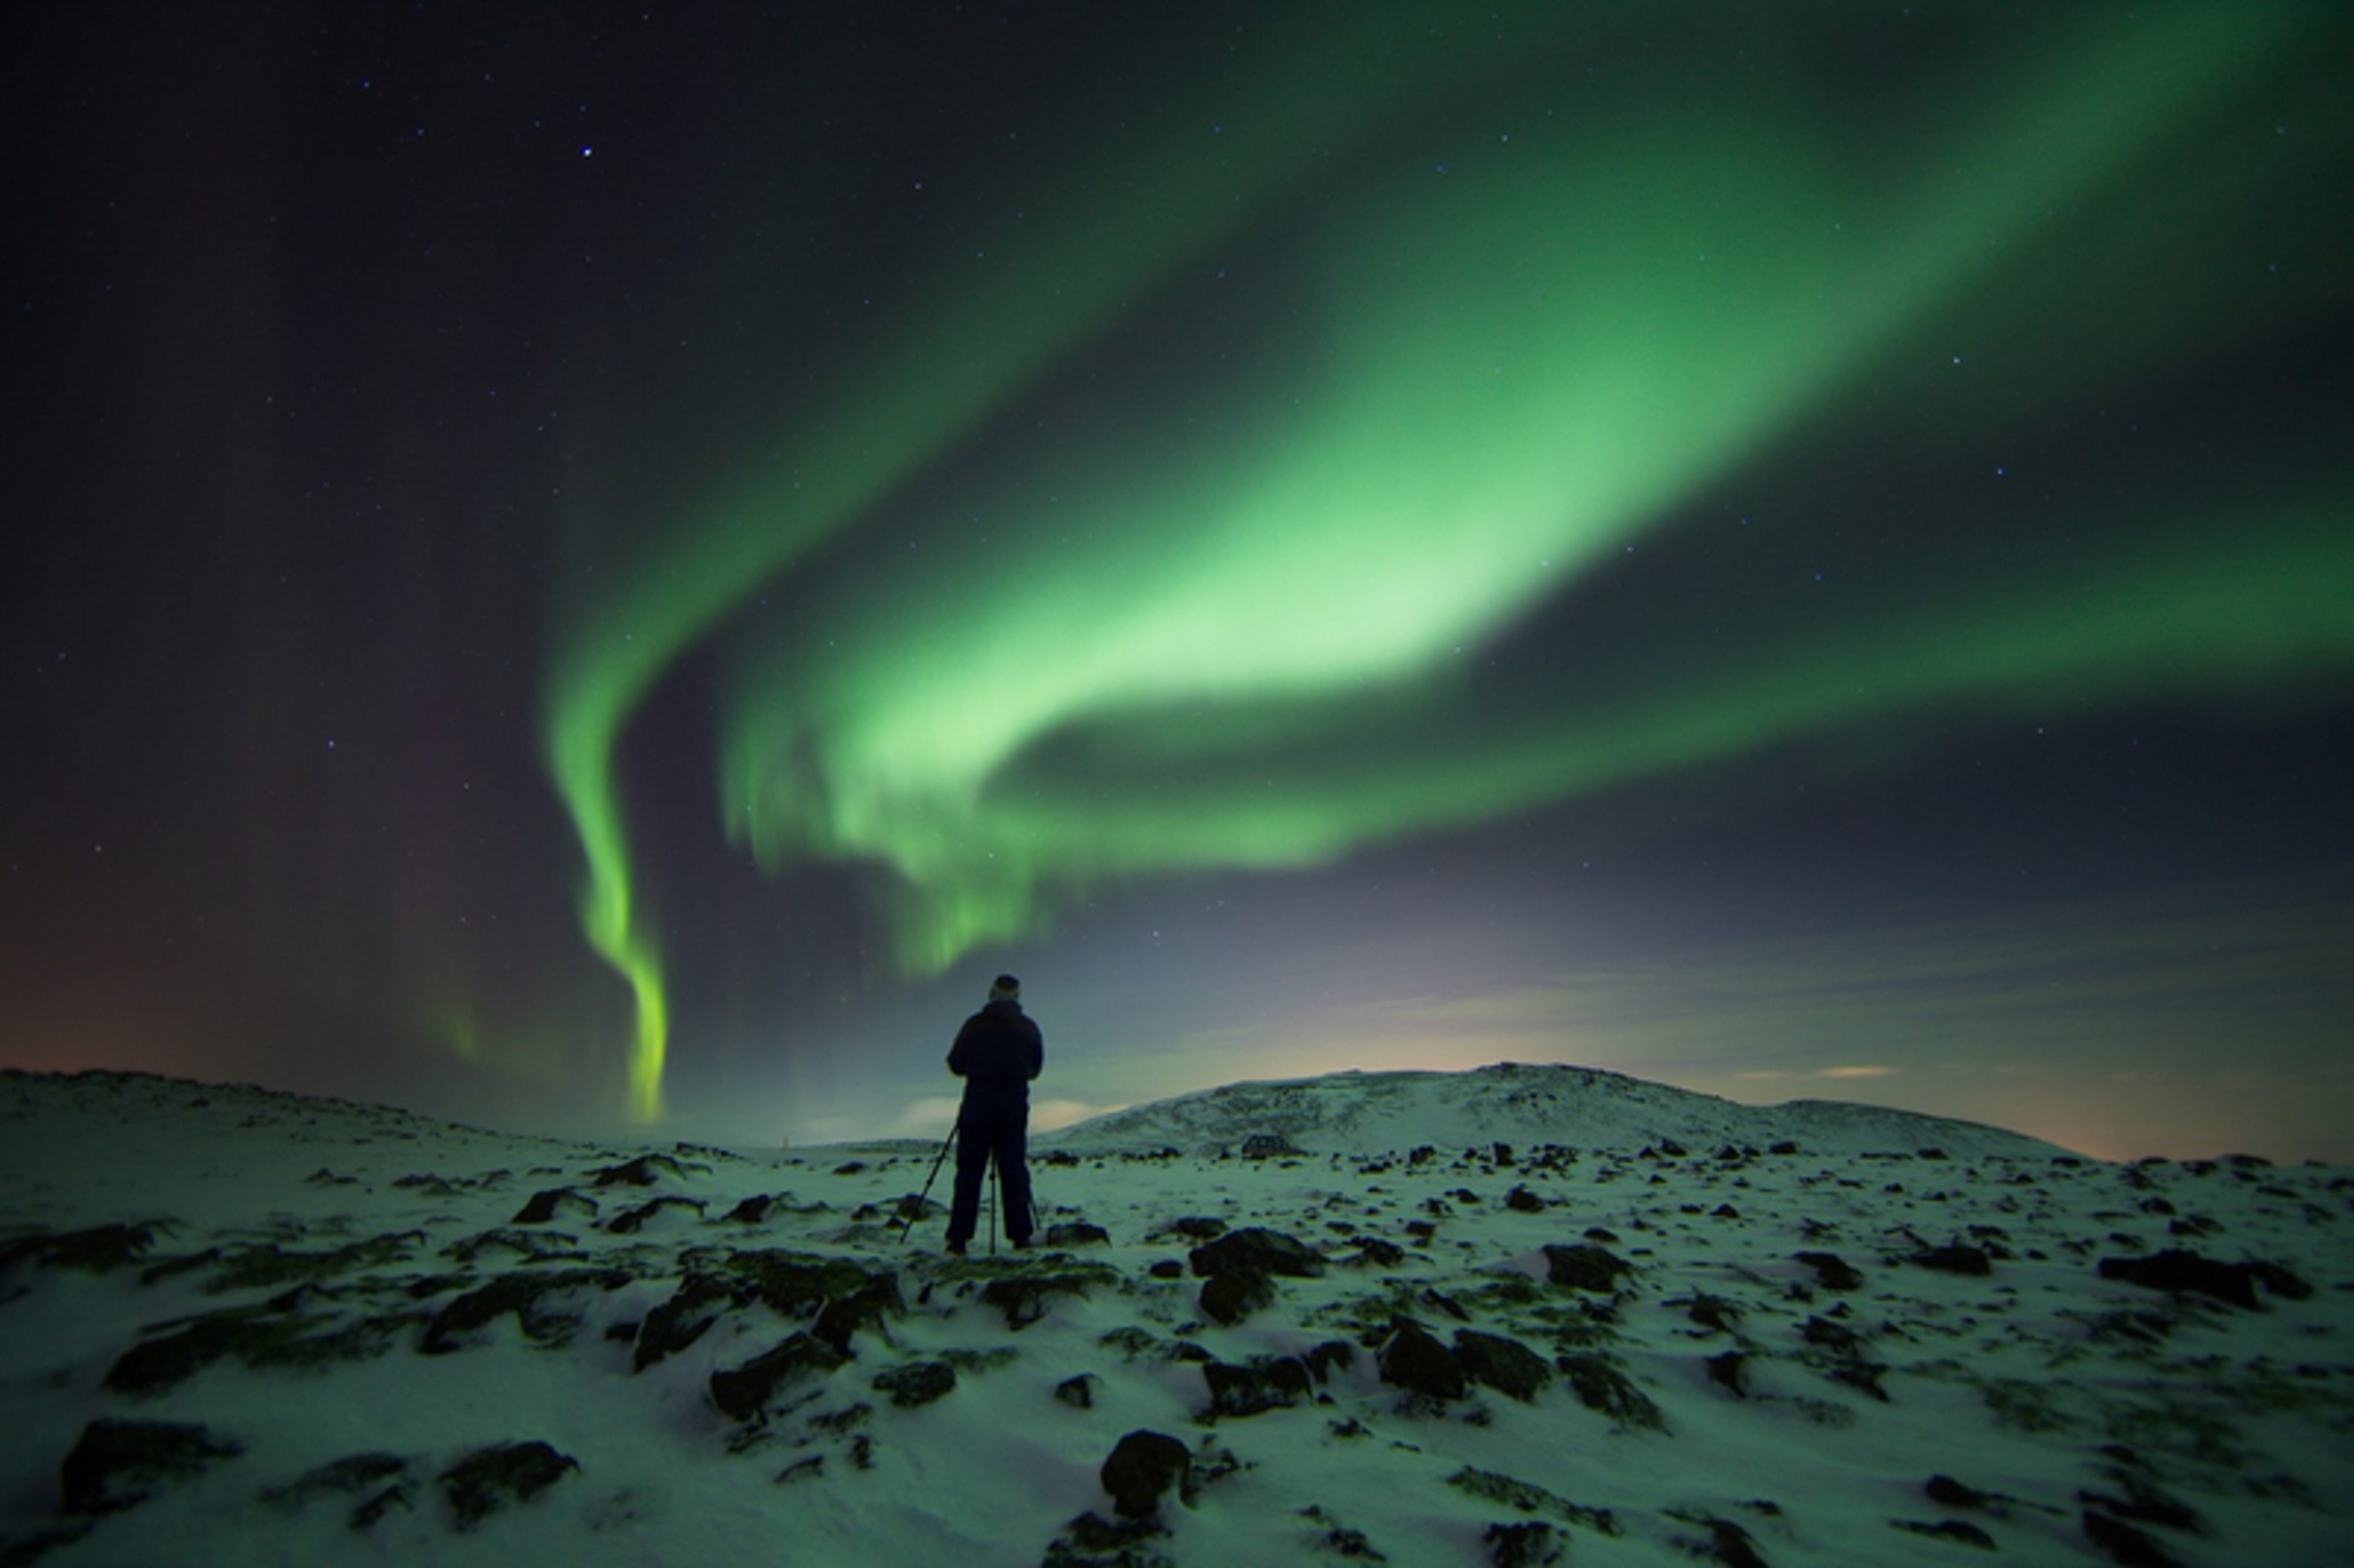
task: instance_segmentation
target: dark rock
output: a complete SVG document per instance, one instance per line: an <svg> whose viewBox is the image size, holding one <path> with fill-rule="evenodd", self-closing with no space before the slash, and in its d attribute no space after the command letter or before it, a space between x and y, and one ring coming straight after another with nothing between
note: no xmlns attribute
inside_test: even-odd
<svg viewBox="0 0 2354 1568"><path fill-rule="evenodd" d="M725 1273L743 1282L752 1296L786 1319L798 1321L832 1299L854 1296L868 1287L873 1278L865 1268L846 1259L803 1255L782 1249L747 1249L728 1252L722 1266Z"/></svg>
<svg viewBox="0 0 2354 1568"><path fill-rule="evenodd" d="M1054 1396L1057 1401L1079 1409L1092 1409L1095 1402L1095 1391L1101 1385L1101 1379L1095 1373L1083 1373L1066 1380L1055 1388Z"/></svg>
<svg viewBox="0 0 2354 1568"><path fill-rule="evenodd" d="M1363 1237L1357 1242L1358 1250L1354 1255L1342 1260L1346 1267L1394 1267L1404 1264L1406 1256L1405 1250L1394 1243L1375 1237Z"/></svg>
<svg viewBox="0 0 2354 1568"><path fill-rule="evenodd" d="M1187 1272L1186 1266L1182 1261L1173 1258L1157 1260L1149 1266L1147 1272L1150 1277L1158 1279L1180 1279L1185 1277Z"/></svg>
<svg viewBox="0 0 2354 1568"><path fill-rule="evenodd" d="M1891 1398L1881 1385L1881 1380L1889 1370L1885 1365L1859 1360L1844 1360L1832 1364L1826 1373L1833 1381L1853 1388L1884 1403Z"/></svg>
<svg viewBox="0 0 2354 1568"><path fill-rule="evenodd" d="M415 1501L411 1482L404 1478L378 1491L355 1507L348 1520L349 1529L356 1531L370 1529L396 1507L406 1510L414 1509Z"/></svg>
<svg viewBox="0 0 2354 1568"><path fill-rule="evenodd" d="M871 1386L888 1396L894 1407L915 1408L931 1404L951 1393L957 1383L955 1369L945 1361L928 1361L912 1362L877 1373Z"/></svg>
<svg viewBox="0 0 2354 1568"><path fill-rule="evenodd" d="M1303 1156L1305 1152L1280 1134L1256 1134L1246 1138L1238 1150L1243 1159L1256 1160L1277 1158Z"/></svg>
<svg viewBox="0 0 2354 1568"><path fill-rule="evenodd" d="M1523 1184L1513 1187L1503 1200L1506 1208L1522 1213L1542 1213L1548 1206L1545 1200Z"/></svg>
<svg viewBox="0 0 2354 1568"><path fill-rule="evenodd" d="M1441 1401L1460 1398L1468 1392L1464 1370L1456 1353L1417 1325L1402 1322L1380 1347L1376 1361L1383 1382Z"/></svg>
<svg viewBox="0 0 2354 1568"><path fill-rule="evenodd" d="M101 1275L142 1259L166 1224L161 1221L140 1224L112 1224L69 1233L44 1233L14 1240L0 1248L0 1275L21 1264Z"/></svg>
<svg viewBox="0 0 2354 1568"><path fill-rule="evenodd" d="M886 1272L871 1275L852 1292L830 1298L820 1310L809 1331L847 1355L852 1335L860 1330L881 1332L887 1319L904 1314L905 1307L895 1274Z"/></svg>
<svg viewBox="0 0 2354 1568"><path fill-rule="evenodd" d="M1926 1249L1910 1255L1905 1261L1916 1266L1963 1277L1985 1277L1992 1274L1992 1260L1987 1250L1965 1244L1953 1243L1943 1246Z"/></svg>
<svg viewBox="0 0 2354 1568"><path fill-rule="evenodd" d="M1715 1332L1737 1332L1741 1311L1733 1304L1721 1298L1703 1294L1696 1297L1687 1306L1687 1315L1695 1325Z"/></svg>
<svg viewBox="0 0 2354 1568"><path fill-rule="evenodd" d="M1048 1547L1040 1568L1172 1568L1172 1560L1150 1544L1168 1534L1154 1517L1108 1521L1089 1511L1074 1519Z"/></svg>
<svg viewBox="0 0 2354 1568"><path fill-rule="evenodd" d="M599 1170L591 1173L592 1184L599 1187L620 1185L650 1186L657 1184L664 1175L676 1177L684 1173L678 1161L662 1154L646 1154L622 1164Z"/></svg>
<svg viewBox="0 0 2354 1568"><path fill-rule="evenodd" d="M1607 1415L1624 1427L1665 1431L1667 1422L1656 1404L1641 1393L1623 1372L1599 1355L1575 1354L1558 1358L1555 1364L1585 1406Z"/></svg>
<svg viewBox="0 0 2354 1568"><path fill-rule="evenodd" d="M579 1467L578 1461L559 1452L545 1442L534 1440L496 1445L473 1452L440 1477L440 1485L461 1531L469 1530L494 1512L531 1499Z"/></svg>
<svg viewBox="0 0 2354 1568"><path fill-rule="evenodd" d="M1512 1523L1499 1523L1489 1526L1482 1538L1494 1568L1548 1568L1564 1561L1564 1550L1551 1523L1533 1520Z"/></svg>
<svg viewBox="0 0 2354 1568"><path fill-rule="evenodd" d="M1258 1357L1243 1365L1214 1361L1204 1364L1202 1369L1211 1399L1208 1414L1217 1416L1247 1417L1276 1408L1300 1404L1312 1397L1311 1381L1307 1364L1293 1357Z"/></svg>
<svg viewBox="0 0 2354 1568"><path fill-rule="evenodd" d="M1300 1510L1300 1517L1324 1528L1321 1535L1315 1538L1312 1543L1319 1550L1344 1558L1378 1564L1387 1563L1387 1556L1374 1547L1363 1531L1343 1525L1320 1506L1311 1505Z"/></svg>
<svg viewBox="0 0 2354 1568"><path fill-rule="evenodd" d="M1555 1286L1604 1294L1615 1292L1618 1278L1632 1272L1632 1266L1600 1245L1584 1244L1565 1245L1548 1245L1542 1249L1547 1260L1549 1282Z"/></svg>
<svg viewBox="0 0 2354 1568"><path fill-rule="evenodd" d="M705 1210L702 1202L675 1195L663 1195L617 1215L605 1228L614 1234L638 1234L649 1224L673 1210L686 1212L699 1218Z"/></svg>
<svg viewBox="0 0 2354 1568"><path fill-rule="evenodd" d="M649 1310L638 1327L633 1359L634 1370L640 1372L688 1347L710 1329L734 1298L728 1283L702 1273L690 1273L671 1298Z"/></svg>
<svg viewBox="0 0 2354 1568"><path fill-rule="evenodd" d="M757 1194L741 1199L722 1219L722 1223L750 1225L763 1224L779 1200L773 1196Z"/></svg>
<svg viewBox="0 0 2354 1568"><path fill-rule="evenodd" d="M621 1269L578 1268L517 1272L504 1275L447 1303L427 1325L419 1349L428 1354L448 1353L461 1348L457 1336L471 1333L510 1313L516 1317L525 1334L537 1343L552 1345L567 1343L579 1326L579 1317L548 1308L546 1297L590 1288L610 1292L630 1283L631 1276Z"/></svg>
<svg viewBox="0 0 2354 1568"><path fill-rule="evenodd" d="M1191 1478L1192 1456L1185 1444L1176 1437L1147 1429L1138 1429L1121 1437L1100 1468L1099 1478L1106 1492L1113 1499L1117 1511L1133 1519L1156 1514L1161 1498L1174 1487L1183 1498Z"/></svg>
<svg viewBox="0 0 2354 1568"><path fill-rule="evenodd" d="M543 1190L534 1195L509 1223L514 1224L530 1224L548 1223L556 1217L560 1209L568 1208L585 1217L593 1217L599 1208L595 1201L567 1188Z"/></svg>
<svg viewBox="0 0 2354 1568"><path fill-rule="evenodd" d="M1757 1551L1754 1540L1745 1529L1733 1520L1712 1517L1697 1520L1709 1531L1709 1539L1696 1550L1695 1553L1725 1564L1730 1568L1768 1568L1766 1561Z"/></svg>
<svg viewBox="0 0 2354 1568"><path fill-rule="evenodd" d="M1892 1521L1894 1527L1910 1532L1988 1551L1999 1549L1993 1538L1980 1527L1964 1520L1948 1520L1935 1522L1903 1520Z"/></svg>
<svg viewBox="0 0 2354 1568"><path fill-rule="evenodd" d="M306 1284L362 1268L378 1268L408 1261L423 1234L415 1232L381 1235L338 1248L312 1252L283 1249L274 1244L243 1248L219 1261L217 1271L206 1287L208 1294Z"/></svg>
<svg viewBox="0 0 2354 1568"><path fill-rule="evenodd" d="M2311 1286L2283 1266L2263 1262L2221 1263L2181 1249L2168 1249L2140 1258L2105 1258L2097 1264L2100 1278L2119 1280L2147 1288L2200 1295L2247 1309L2259 1309L2258 1284L2271 1293L2300 1300L2311 1296Z"/></svg>
<svg viewBox="0 0 2354 1568"><path fill-rule="evenodd" d="M98 1515L132 1508L155 1495L164 1485L197 1475L217 1463L242 1453L242 1446L194 1424L101 1418L88 1425L60 1467L62 1510L69 1514Z"/></svg>
<svg viewBox="0 0 2354 1568"><path fill-rule="evenodd" d="M1822 1317L1813 1317L1802 1326L1801 1336L1806 1343L1842 1355L1857 1355L1861 1353L1863 1342L1861 1336L1852 1330Z"/></svg>
<svg viewBox="0 0 2354 1568"><path fill-rule="evenodd" d="M293 1481L265 1491L260 1499L264 1504L290 1514L320 1499L346 1497L360 1490L407 1476L408 1461L397 1455L379 1452L355 1454L313 1469Z"/></svg>
<svg viewBox="0 0 2354 1568"><path fill-rule="evenodd" d="M1274 1304L1278 1291L1271 1276L1257 1267L1244 1266L1228 1269L1212 1276L1203 1285L1198 1301L1204 1315L1222 1325L1232 1326L1253 1313Z"/></svg>
<svg viewBox="0 0 2354 1568"><path fill-rule="evenodd" d="M980 1290L982 1300L1001 1311L1009 1329L1017 1331L1044 1318L1050 1301L1057 1296L1087 1296L1096 1286L1112 1282L1115 1277L1097 1265L1080 1269L1048 1274L1008 1276L991 1280Z"/></svg>
<svg viewBox="0 0 2354 1568"><path fill-rule="evenodd" d="M2121 1499L2088 1489L2080 1489L2076 1497L2081 1503L2123 1520L2197 1533L2204 1533L2207 1522L2196 1510L2166 1492L2137 1457L2126 1448L2105 1449L2122 1461L2107 1467L2111 1477L2126 1489L2127 1497Z"/></svg>
<svg viewBox="0 0 2354 1568"><path fill-rule="evenodd" d="M1521 1342L1504 1336L1467 1329L1456 1332L1453 1350L1465 1377L1472 1383L1486 1386L1522 1403L1532 1403L1537 1393L1551 1383L1553 1373L1543 1359Z"/></svg>
<svg viewBox="0 0 2354 1568"><path fill-rule="evenodd" d="M1198 1242L1213 1240L1225 1234L1229 1227L1224 1220L1213 1217L1185 1216L1170 1221L1158 1234L1176 1235Z"/></svg>
<svg viewBox="0 0 2354 1568"><path fill-rule="evenodd" d="M1795 1260L1813 1270L1818 1287L1836 1293L1857 1289L1864 1283L1861 1275L1836 1255L1826 1252L1809 1251L1795 1254Z"/></svg>
<svg viewBox="0 0 2354 1568"><path fill-rule="evenodd" d="M1345 1371L1355 1363L1356 1347L1344 1340L1328 1340L1310 1348L1302 1357L1311 1375L1320 1383L1328 1382L1335 1371Z"/></svg>
<svg viewBox="0 0 2354 1568"><path fill-rule="evenodd" d="M2131 1524L2093 1510L2084 1510L2080 1523L2087 1538L2112 1561L2127 1568L2181 1568L2180 1563L2155 1537Z"/></svg>
<svg viewBox="0 0 2354 1568"><path fill-rule="evenodd" d="M1043 1237L1044 1244L1051 1247L1063 1248L1093 1245L1109 1245L1110 1237L1104 1228L1091 1224L1073 1222L1055 1224L1047 1227Z"/></svg>
<svg viewBox="0 0 2354 1568"><path fill-rule="evenodd" d="M263 1306L210 1314L189 1321L176 1332L139 1343L121 1357L109 1371L103 1383L110 1391L137 1395L154 1394L174 1386L217 1361L232 1357L249 1368L318 1366L331 1361L365 1360L387 1351L408 1322L397 1317L343 1322L326 1316L299 1310L315 1293L302 1289Z"/></svg>
<svg viewBox="0 0 2354 1568"><path fill-rule="evenodd" d="M1612 1510L1578 1504L1538 1486L1496 1472L1466 1466L1447 1477L1446 1484L1478 1499L1512 1508L1522 1514L1543 1514L1610 1536L1618 1535L1619 1528Z"/></svg>
<svg viewBox="0 0 2354 1568"><path fill-rule="evenodd" d="M716 1370L708 1380L714 1402L723 1413L738 1421L748 1422L759 1417L777 1391L788 1384L822 1378L843 1364L848 1358L825 1341L805 1332L796 1332L769 1351L738 1368Z"/></svg>
<svg viewBox="0 0 2354 1568"><path fill-rule="evenodd" d="M1923 1487L1926 1496L1946 1507L1984 1510L1999 1500L1995 1495L1983 1492L1941 1473L1931 1477Z"/></svg>
<svg viewBox="0 0 2354 1568"><path fill-rule="evenodd" d="M1742 1398L1749 1398L1750 1387L1747 1353L1740 1351L1729 1351L1706 1359L1703 1364L1709 1380Z"/></svg>
<svg viewBox="0 0 2354 1568"><path fill-rule="evenodd" d="M1327 1268L1323 1255L1292 1236L1264 1228L1253 1227L1228 1233L1190 1252L1188 1261L1196 1277L1211 1277L1240 1268L1254 1267L1270 1275L1300 1277L1321 1277Z"/></svg>

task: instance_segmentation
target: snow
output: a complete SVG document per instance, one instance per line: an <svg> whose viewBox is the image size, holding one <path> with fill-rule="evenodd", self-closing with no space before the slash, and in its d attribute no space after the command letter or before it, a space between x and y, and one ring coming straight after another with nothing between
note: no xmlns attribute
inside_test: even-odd
<svg viewBox="0 0 2354 1568"><path fill-rule="evenodd" d="M2346 1266L2354 1174L2237 1161L2111 1166L1995 1129L1819 1101L1758 1110L1606 1074L1502 1066L1471 1074L1364 1074L1211 1091L1038 1139L1038 1192L1049 1222L1099 1224L1110 1244L947 1258L935 1210L902 1242L892 1212L924 1182L936 1145L878 1144L781 1154L589 1146L457 1127L382 1108L126 1075L0 1076L0 1560L47 1564L932 1563L1097 1562L1490 1563L1491 1527L1545 1523L1563 1563L1684 1563L1742 1541L1766 1563L1947 1563L1977 1560L1970 1545L1899 1526L1968 1525L2015 1563L2105 1562L2084 1516L2122 1518L2181 1563L2337 1563L2354 1531L2354 1278ZM1384 1382L1377 1351L1397 1322L1508 1336L1543 1358L1599 1357L1658 1410L1657 1428L1590 1408L1563 1374L1523 1402L1485 1385L1443 1400ZM813 1298L787 1311L740 1288L763 1248L892 1277L899 1303L848 1332L849 1361L780 1385L748 1423L723 1413L710 1380L822 1325ZM184 1422L239 1451L112 1512L69 1512L60 1467L94 1421ZM1281 1232L1325 1255L1322 1276L1276 1278L1276 1302L1226 1327L1204 1317L1178 1218ZM1204 1482L1129 1545L1076 1543L1075 1520L1118 1520L1098 1472L1121 1436L1143 1428L1179 1437ZM2101 1277L2098 1261L2175 1249L2274 1266L2253 1310ZM1212 1415L1203 1360L1238 1365L1348 1345L1308 1401L1248 1415ZM230 1352L145 1392L123 1385L125 1352L228 1323L291 1330L306 1365ZM474 1453L534 1441L571 1461L546 1487L468 1522L443 1478ZM522 1316L431 1325L482 1286L601 1270ZM706 1331L638 1369L654 1321L692 1278L732 1284ZM1631 1267L1610 1295L1551 1284L1549 1248L1598 1245ZM154 1226L141 1255L111 1269L80 1266L56 1239L122 1223ZM875 1379L926 1361L955 1369L947 1395L903 1409ZM1020 1329L987 1294L1025 1282L1064 1283ZM1990 1271L1959 1276L1908 1261L1954 1243L1981 1249ZM381 1455L386 1476L334 1487L322 1467ZM1304 1152L1258 1160L1231 1156L1243 1138L1276 1134ZM1863 1279L1836 1290L1798 1253L1836 1254ZM1926 1494L1935 1475L2007 1500L1975 1507ZM573 1193L542 1223L517 1220L535 1193ZM597 1184L643 1153L652 1185ZM1056 1395L1081 1373L1095 1379L1087 1409ZM777 1199L758 1224L727 1217L751 1197ZM1357 1262L1370 1240L1402 1248L1394 1264ZM666 1198L634 1234L615 1219Z"/></svg>

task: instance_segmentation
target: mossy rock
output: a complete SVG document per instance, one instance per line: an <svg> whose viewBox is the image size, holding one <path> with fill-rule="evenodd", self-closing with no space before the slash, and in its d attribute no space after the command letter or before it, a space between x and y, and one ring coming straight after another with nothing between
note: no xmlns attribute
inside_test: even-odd
<svg viewBox="0 0 2354 1568"><path fill-rule="evenodd" d="M209 1295L235 1290L279 1288L313 1282L365 1268L380 1268L408 1261L425 1239L421 1232L384 1234L336 1249L311 1252L283 1249L271 1243L226 1255L204 1287Z"/></svg>
<svg viewBox="0 0 2354 1568"><path fill-rule="evenodd" d="M1098 1287L1119 1285L1119 1276L1108 1268L1097 1265L1048 1273L1004 1275L985 1283L980 1293L982 1299L1003 1314L1008 1329L1018 1330L1043 1319L1052 1299L1061 1296L1087 1297Z"/></svg>
<svg viewBox="0 0 2354 1568"><path fill-rule="evenodd" d="M1470 1496L1514 1509L1521 1513L1547 1515L1611 1537L1619 1534L1619 1529L1612 1510L1578 1504L1538 1486L1500 1473L1466 1466L1447 1478L1447 1485Z"/></svg>
<svg viewBox="0 0 2354 1568"><path fill-rule="evenodd" d="M142 1260L170 1222L154 1221L136 1224L113 1224L67 1233L37 1232L0 1245L0 1274L20 1264L101 1275Z"/></svg>
<svg viewBox="0 0 2354 1568"><path fill-rule="evenodd" d="M889 1398L894 1407L916 1408L934 1403L953 1392L958 1378L954 1368L943 1360L915 1361L877 1373L871 1385Z"/></svg>
<svg viewBox="0 0 2354 1568"><path fill-rule="evenodd" d="M473 1452L440 1476L440 1482L461 1531L470 1530L490 1515L534 1497L580 1467L578 1461L539 1440L503 1443Z"/></svg>
<svg viewBox="0 0 2354 1568"><path fill-rule="evenodd" d="M217 1436L202 1425L183 1423L102 1418L89 1424L59 1468L63 1510L72 1514L95 1515L124 1510L149 1499L169 1483L191 1478L243 1451L240 1444Z"/></svg>
<svg viewBox="0 0 2354 1568"><path fill-rule="evenodd" d="M1560 1357L1556 1365L1584 1404L1607 1415L1623 1427L1666 1431L1667 1424L1658 1406L1637 1388L1629 1378L1604 1358L1588 1353Z"/></svg>
<svg viewBox="0 0 2354 1568"><path fill-rule="evenodd" d="M825 1341L805 1332L796 1332L766 1353L739 1367L714 1371L708 1382L714 1402L724 1414L740 1422L753 1422L764 1414L768 1404L779 1389L791 1384L824 1378L849 1359Z"/></svg>
<svg viewBox="0 0 2354 1568"><path fill-rule="evenodd" d="M1546 1259L1549 1282L1555 1286L1600 1294L1614 1293L1620 1278L1634 1272L1631 1265L1602 1246L1591 1243L1564 1245L1548 1245L1542 1249Z"/></svg>
<svg viewBox="0 0 2354 1568"><path fill-rule="evenodd" d="M428 1325L419 1348L427 1354L447 1353L461 1348L457 1336L481 1330L503 1316L514 1315L526 1336L541 1345L558 1346L568 1343L580 1326L579 1315L560 1311L547 1305L547 1298L589 1290L610 1292L631 1283L632 1277L627 1270L605 1268L510 1272L451 1300L437 1312Z"/></svg>
<svg viewBox="0 0 2354 1568"><path fill-rule="evenodd" d="M231 1357L250 1369L311 1367L370 1359L386 1351L422 1314L397 1314L343 1321L328 1316L260 1308L212 1314L194 1320L175 1333L142 1342L118 1359L107 1374L103 1385L111 1392L138 1395L155 1394L175 1386L218 1360Z"/></svg>

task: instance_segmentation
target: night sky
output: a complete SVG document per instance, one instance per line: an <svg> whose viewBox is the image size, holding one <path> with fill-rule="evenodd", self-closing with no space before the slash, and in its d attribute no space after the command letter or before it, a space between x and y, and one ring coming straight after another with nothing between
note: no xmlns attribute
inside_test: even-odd
<svg viewBox="0 0 2354 1568"><path fill-rule="evenodd" d="M387 1101L498 1126L764 1145L944 1129L947 1041L1001 968L1018 971L1049 1042L1040 1122L1241 1078L1518 1060L1595 1065L1748 1100L1850 1097L1998 1122L2096 1153L2354 1158L2354 15L2340 4L599 5L596 4L61 5L12 9L5 31L8 432L1 450L0 1065L133 1068Z"/></svg>

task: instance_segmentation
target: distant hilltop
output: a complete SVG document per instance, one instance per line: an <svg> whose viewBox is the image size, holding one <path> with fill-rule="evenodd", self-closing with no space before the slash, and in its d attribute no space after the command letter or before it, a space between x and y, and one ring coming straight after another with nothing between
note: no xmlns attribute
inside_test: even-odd
<svg viewBox="0 0 2354 1568"><path fill-rule="evenodd" d="M1262 1150L1285 1143L1303 1153L1370 1155L1430 1146L1445 1150L1506 1144L1627 1150L1670 1143L1707 1154L1726 1144L1761 1149L1791 1142L1804 1151L1847 1154L1943 1152L1953 1157L2045 1160L2074 1152L2039 1139L1987 1125L1876 1106L1810 1098L1758 1107L1601 1070L1565 1065L1504 1063L1469 1071L1348 1072L1310 1078L1235 1083L1100 1117L1033 1141L1077 1153L1170 1148L1186 1155L1240 1151L1255 1139Z"/></svg>

